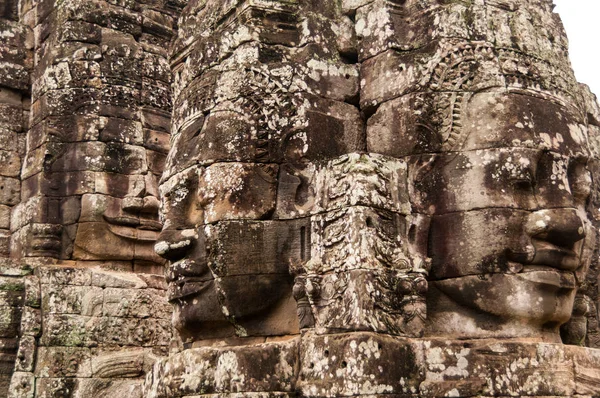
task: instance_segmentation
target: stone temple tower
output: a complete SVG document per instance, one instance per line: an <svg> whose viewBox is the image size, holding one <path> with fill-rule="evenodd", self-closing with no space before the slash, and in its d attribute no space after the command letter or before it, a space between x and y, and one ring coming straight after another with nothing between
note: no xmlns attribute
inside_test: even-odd
<svg viewBox="0 0 600 398"><path fill-rule="evenodd" d="M0 260L0 397L270 398L275 397L592 397L600 395L600 362L598 232L600 225L600 108L594 94L576 81L569 62L567 38L551 0L5 0L0 6Z"/></svg>

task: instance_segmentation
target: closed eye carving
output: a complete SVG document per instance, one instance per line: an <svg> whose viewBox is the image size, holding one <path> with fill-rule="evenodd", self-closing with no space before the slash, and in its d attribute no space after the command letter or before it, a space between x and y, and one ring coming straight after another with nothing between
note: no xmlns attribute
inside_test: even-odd
<svg viewBox="0 0 600 398"><path fill-rule="evenodd" d="M509 181L516 189L529 191L533 189L535 184L535 179L533 171L529 168L516 168L511 170L511 174L509 178Z"/></svg>

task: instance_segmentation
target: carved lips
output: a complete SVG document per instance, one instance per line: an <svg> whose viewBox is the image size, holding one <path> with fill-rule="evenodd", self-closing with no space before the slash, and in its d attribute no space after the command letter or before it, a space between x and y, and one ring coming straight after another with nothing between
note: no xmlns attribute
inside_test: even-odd
<svg viewBox="0 0 600 398"><path fill-rule="evenodd" d="M168 300L171 302L184 299L191 296L195 296L200 294L207 289L211 288L211 284L212 280L208 281L204 280L200 280L197 278L182 278L184 279L179 279L175 282L168 283Z"/></svg>
<svg viewBox="0 0 600 398"><path fill-rule="evenodd" d="M168 301L180 300L192 296L198 295L210 286L210 282L214 280L210 271L206 265L200 266L192 260L186 258L172 264L167 273L166 278L168 285ZM205 272L195 273L193 269L204 269Z"/></svg>
<svg viewBox="0 0 600 398"><path fill-rule="evenodd" d="M562 247L547 241L536 239L532 239L534 250L530 255L530 260L524 262L515 269L515 264L510 267L519 278L544 285L548 285L561 288L574 289L578 286L574 273L581 265L581 259L579 253L583 242L583 238L572 245L576 250L566 247Z"/></svg>
<svg viewBox="0 0 600 398"><path fill-rule="evenodd" d="M121 211L118 215L110 215L108 211L102 216L108 225L108 229L115 235L124 238L143 241L155 241L158 237L162 224L156 219L150 218L150 214L142 216L129 215Z"/></svg>
<svg viewBox="0 0 600 398"><path fill-rule="evenodd" d="M531 263L533 265L547 265L556 269L568 271L575 271L580 265L580 257L574 250L564 247L559 247L545 241L534 240L535 255Z"/></svg>
<svg viewBox="0 0 600 398"><path fill-rule="evenodd" d="M550 267L540 266L528 266L523 268L522 272L516 275L518 278L532 282L556 287L560 288L573 289L577 287L576 280L572 272L557 271L556 269Z"/></svg>

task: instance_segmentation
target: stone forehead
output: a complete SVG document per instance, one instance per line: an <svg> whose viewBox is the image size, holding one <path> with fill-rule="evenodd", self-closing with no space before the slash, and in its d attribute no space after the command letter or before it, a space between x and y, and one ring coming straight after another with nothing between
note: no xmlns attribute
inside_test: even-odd
<svg viewBox="0 0 600 398"><path fill-rule="evenodd" d="M369 151L396 157L401 157L409 155L504 147L523 148L535 148L558 151L566 155L587 157L596 152L595 130L586 123L585 115L575 107L548 97L505 90L495 90L476 93L446 92L412 93L384 103L367 122L367 147Z"/></svg>
<svg viewBox="0 0 600 398"><path fill-rule="evenodd" d="M475 149L489 147L526 147L555 151L567 155L589 157L591 153L589 132L583 116L577 109L569 105L548 98L512 92L502 93L479 93L474 95L464 104L466 109L461 117L455 117L454 124L461 124L456 129L455 146L461 149Z"/></svg>

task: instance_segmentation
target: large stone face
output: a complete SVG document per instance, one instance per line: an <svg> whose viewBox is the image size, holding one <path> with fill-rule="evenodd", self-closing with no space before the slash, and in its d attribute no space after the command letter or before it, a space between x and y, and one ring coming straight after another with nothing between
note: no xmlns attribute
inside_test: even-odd
<svg viewBox="0 0 600 398"><path fill-rule="evenodd" d="M471 1L387 0L299 1L295 0L74 0L8 1L0 5L0 374L0 397L347 397L591 397L600 394L600 355L598 235L600 224L600 108L592 92L576 82L568 60L567 39L550 0L475 0Z"/></svg>
<svg viewBox="0 0 600 398"><path fill-rule="evenodd" d="M22 22L34 33L34 61L31 67L31 94L32 107L21 176L24 186L21 193L20 204L13 213L20 220L13 228L12 250L14 258L51 257L66 260L99 261L118 260L131 262L131 269L160 265L163 261L153 253L153 243L161 226L158 220L158 176L162 173L168 146L171 100L168 92L171 79L166 58L166 45L173 33L177 8L162 3L147 7L133 2L121 5L101 1L82 4L75 2L61 2L54 5L22 3ZM116 247L111 253L107 253L106 246ZM42 236L35 231L40 227L45 231ZM37 239L28 239L32 235L39 235Z"/></svg>

